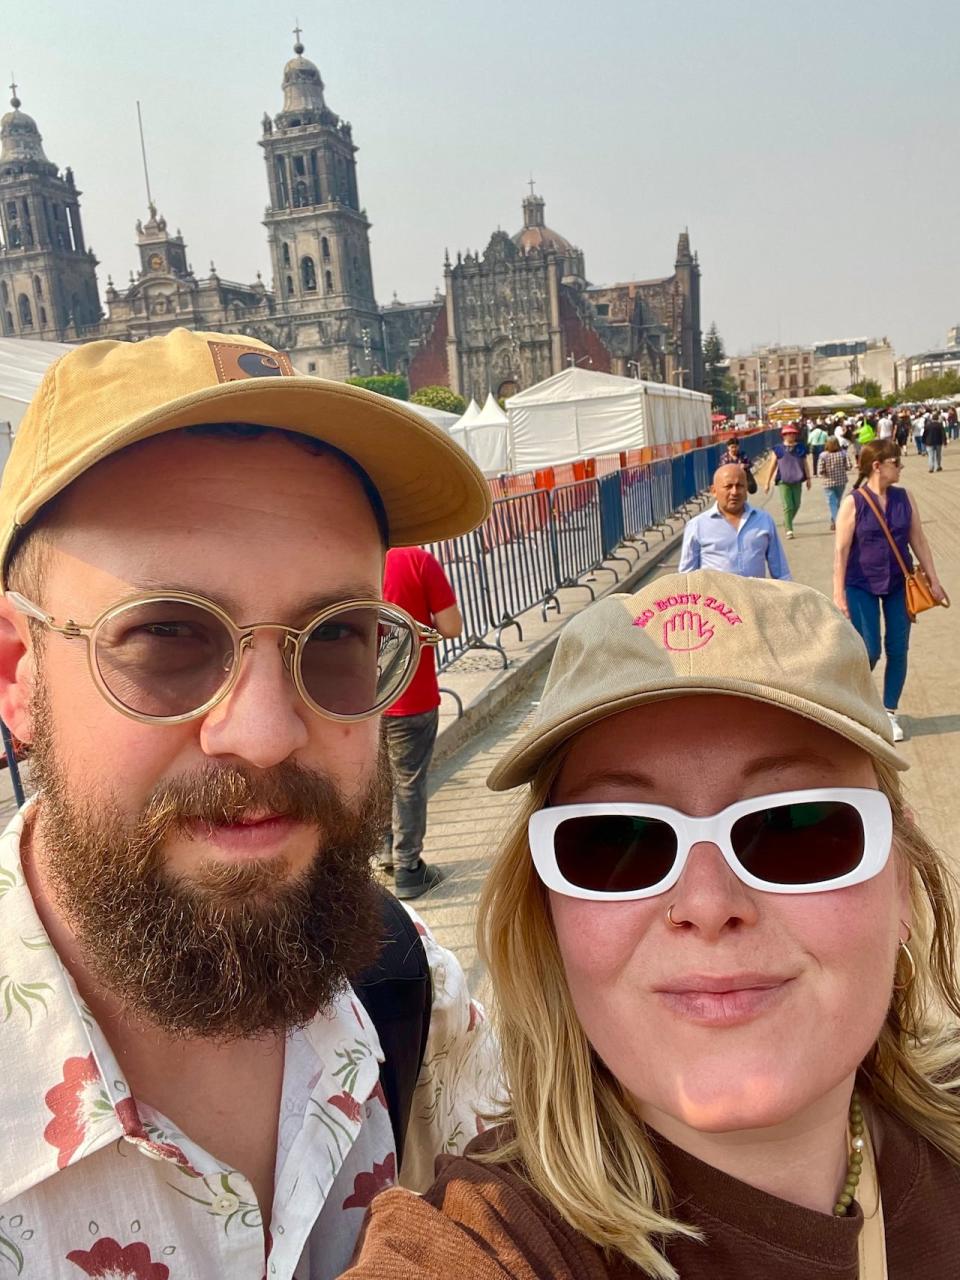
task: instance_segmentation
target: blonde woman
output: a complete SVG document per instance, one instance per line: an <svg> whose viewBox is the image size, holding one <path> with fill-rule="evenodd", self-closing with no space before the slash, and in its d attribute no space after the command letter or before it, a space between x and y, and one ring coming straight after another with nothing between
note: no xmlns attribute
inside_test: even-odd
<svg viewBox="0 0 960 1280"><path fill-rule="evenodd" d="M860 638L823 595L803 586L703 571L659 579L636 595L608 597L568 624L559 643L536 725L492 772L492 787L527 789L516 823L491 870L480 912L481 938L498 1008L507 1098L500 1124L475 1142L466 1157L438 1161L438 1180L423 1200L396 1188L377 1199L350 1279L600 1280L644 1275L687 1280L921 1280L954 1273L960 1250L960 1045L944 1021L960 1016L955 960L956 902L950 874L904 805L889 722L874 689Z"/></svg>

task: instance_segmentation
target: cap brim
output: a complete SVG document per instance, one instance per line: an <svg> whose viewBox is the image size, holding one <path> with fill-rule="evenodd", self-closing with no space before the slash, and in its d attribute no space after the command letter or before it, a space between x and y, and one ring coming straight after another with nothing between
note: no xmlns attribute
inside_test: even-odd
<svg viewBox="0 0 960 1280"><path fill-rule="evenodd" d="M490 772L486 784L492 791L506 791L531 780L545 761L565 742L593 723L638 706L693 695L713 694L744 698L769 704L792 712L835 732L898 771L909 769L909 763L898 754L890 742L849 718L806 699L765 686L741 680L718 680L715 676L698 681L685 676L682 683L644 690L598 705L587 706L562 719L538 725L524 736L517 744Z"/></svg>
<svg viewBox="0 0 960 1280"><path fill-rule="evenodd" d="M36 487L15 514L18 527L28 523L43 505L98 462L130 444L176 429L209 423L237 421L299 432L342 450L367 472L383 501L389 521L391 546L413 545L458 536L476 528L491 512L490 488L480 469L448 435L402 403L347 384L330 383L306 376L245 379L206 388L160 406L101 439L47 485Z"/></svg>

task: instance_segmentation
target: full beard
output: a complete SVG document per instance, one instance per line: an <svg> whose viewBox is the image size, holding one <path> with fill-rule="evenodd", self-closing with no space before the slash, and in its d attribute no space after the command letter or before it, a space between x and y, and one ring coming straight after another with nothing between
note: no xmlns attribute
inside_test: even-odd
<svg viewBox="0 0 960 1280"><path fill-rule="evenodd" d="M381 916L371 862L383 836L390 779L382 758L374 781L350 804L329 779L291 761L263 771L213 765L159 785L137 817L124 816L116 799L90 800L73 787L56 751L48 705L41 689L35 699L31 773L39 791L38 820L44 872L56 906L73 931L91 978L122 1004L126 1016L174 1036L223 1041L281 1033L306 1023L336 1000L351 980L373 962L381 946ZM169 874L162 849L170 835L196 834L197 823L222 824L238 820L245 811L269 811L312 826L318 831L318 849L307 870L292 878L284 858L229 864L206 858L189 878Z"/></svg>

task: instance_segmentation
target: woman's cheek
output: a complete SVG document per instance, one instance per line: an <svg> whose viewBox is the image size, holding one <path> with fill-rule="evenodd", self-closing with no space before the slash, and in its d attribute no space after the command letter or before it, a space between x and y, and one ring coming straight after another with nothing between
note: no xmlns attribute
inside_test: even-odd
<svg viewBox="0 0 960 1280"><path fill-rule="evenodd" d="M649 901L618 903L584 901L550 892L550 905L561 956L572 992L583 981L600 985L614 982L629 964L649 929L654 914Z"/></svg>

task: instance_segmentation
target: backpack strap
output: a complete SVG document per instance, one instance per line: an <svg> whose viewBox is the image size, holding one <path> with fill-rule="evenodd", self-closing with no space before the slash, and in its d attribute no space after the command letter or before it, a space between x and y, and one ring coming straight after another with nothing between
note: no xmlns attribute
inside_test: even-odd
<svg viewBox="0 0 960 1280"><path fill-rule="evenodd" d="M396 898L384 889L378 888L381 909L382 949L376 961L352 982L353 989L375 1025L384 1055L380 1076L394 1133L398 1172L402 1161L405 1138L417 1082L422 1065L430 1026L432 998L432 982L424 946L411 917Z"/></svg>

